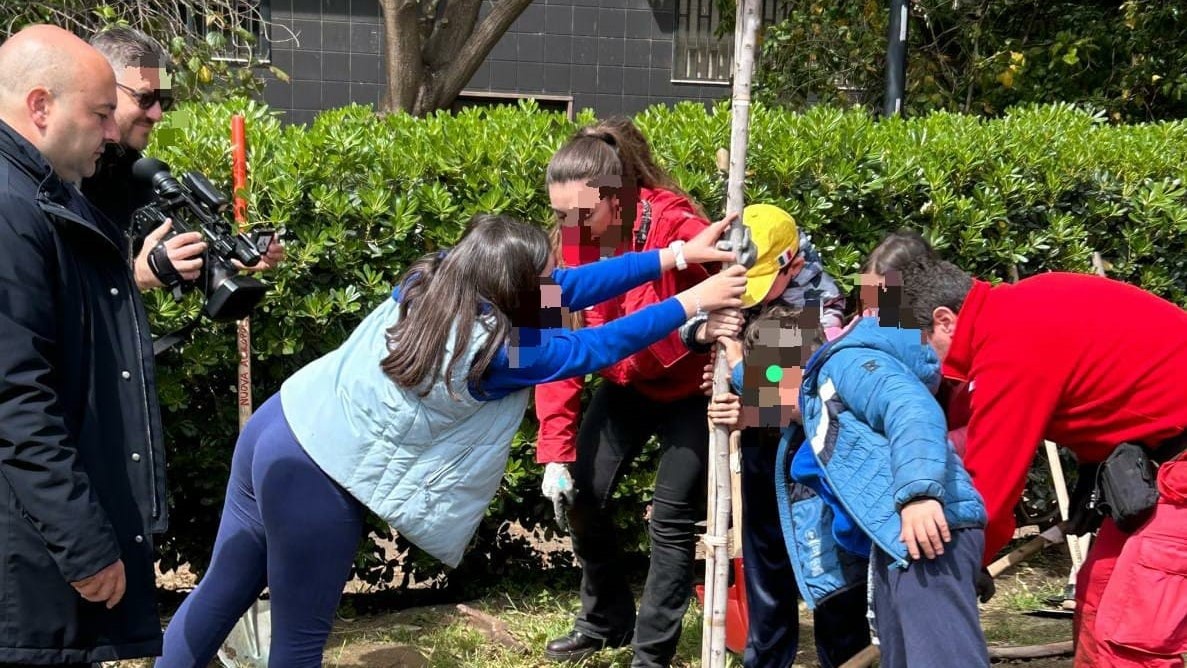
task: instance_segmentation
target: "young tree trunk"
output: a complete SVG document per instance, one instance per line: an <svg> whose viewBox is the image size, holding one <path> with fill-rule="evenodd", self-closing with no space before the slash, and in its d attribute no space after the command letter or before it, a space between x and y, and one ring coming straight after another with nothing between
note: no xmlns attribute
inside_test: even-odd
<svg viewBox="0 0 1187 668"><path fill-rule="evenodd" d="M386 110L411 110L416 101L424 76L424 69L421 57L421 40L419 26L419 9L416 0L380 0L380 7L383 18L384 32L384 62L387 84L381 107Z"/></svg>
<svg viewBox="0 0 1187 668"><path fill-rule="evenodd" d="M482 0L380 0L385 30L385 51L384 62L388 85L382 105L385 110L400 110L420 116L451 105L497 42L521 13L531 4L531 0L496 0L489 14L479 23Z"/></svg>
<svg viewBox="0 0 1187 668"><path fill-rule="evenodd" d="M729 428L718 425L713 430L709 446L710 467L709 496L712 502L708 509L706 544L711 549L706 559L704 616L701 665L705 668L724 668L726 652L726 613L728 594L729 552L727 539L734 500L730 477ZM760 0L740 0L737 4L731 118L731 128L726 213L739 215L731 225L728 235L734 249L739 252L743 247L744 228L741 216L744 206L744 185L749 135L751 87L759 27L762 21ZM719 343L713 377L713 392L715 396L729 391L729 371L723 348Z"/></svg>

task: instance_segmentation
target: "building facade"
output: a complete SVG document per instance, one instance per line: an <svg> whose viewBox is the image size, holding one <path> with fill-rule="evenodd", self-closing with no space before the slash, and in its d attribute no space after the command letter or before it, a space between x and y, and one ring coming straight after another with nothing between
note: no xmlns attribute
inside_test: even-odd
<svg viewBox="0 0 1187 668"><path fill-rule="evenodd" d="M591 108L600 116L635 113L651 105L688 100L710 102L728 97L733 40L712 35L719 19L713 0L534 0L497 44L466 87L458 104L474 104L536 98L543 107L572 111ZM354 103L378 106L386 78L382 64L383 29L378 0L258 0L260 13L272 24L261 44L262 54L290 77L289 83L269 76L263 98L272 107L284 111L289 122L310 122L318 111Z"/></svg>

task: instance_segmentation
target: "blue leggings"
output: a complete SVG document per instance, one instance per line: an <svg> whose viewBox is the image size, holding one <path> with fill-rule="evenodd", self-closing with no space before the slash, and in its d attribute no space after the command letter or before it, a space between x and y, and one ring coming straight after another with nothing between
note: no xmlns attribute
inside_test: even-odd
<svg viewBox="0 0 1187 668"><path fill-rule="evenodd" d="M166 630L163 655L156 663L157 668L206 668L231 629L267 585L270 593L272 634L269 664L288 668L321 667L324 648L362 532L364 510L360 503L324 474L302 449L286 424L278 394L271 397L247 423L236 445L224 508L210 566L196 590L187 597Z"/></svg>

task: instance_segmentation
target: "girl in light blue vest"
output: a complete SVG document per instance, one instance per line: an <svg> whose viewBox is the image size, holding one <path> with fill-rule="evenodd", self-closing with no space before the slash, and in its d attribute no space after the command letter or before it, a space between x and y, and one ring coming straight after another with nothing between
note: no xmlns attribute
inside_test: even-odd
<svg viewBox="0 0 1187 668"><path fill-rule="evenodd" d="M365 510L372 510L413 543L450 566L456 566L498 488L510 448L535 384L592 373L662 339L698 311L738 306L745 287L744 267L729 268L672 298L601 327L570 331L561 328L565 310L586 308L660 276L662 271L689 264L732 261L733 255L714 248L729 219L718 222L682 246L628 255L569 270L555 270L548 235L538 228L503 216L477 215L453 251L427 256L412 266L392 296L369 315L339 348L291 376L247 423L236 446L223 514L209 571L170 622L159 667L206 667L235 623L267 585L272 601L271 665L293 668L321 665L323 648L361 535Z"/></svg>

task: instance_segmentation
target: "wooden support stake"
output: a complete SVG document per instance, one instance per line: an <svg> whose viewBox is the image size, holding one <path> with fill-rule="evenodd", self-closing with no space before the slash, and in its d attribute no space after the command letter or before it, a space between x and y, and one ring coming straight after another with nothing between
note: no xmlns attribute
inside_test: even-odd
<svg viewBox="0 0 1187 668"><path fill-rule="evenodd" d="M707 668L723 668L726 663L725 624L729 570L728 531L733 500L729 458L729 428L715 426L710 443L709 455L713 474L708 483L715 497L713 506L708 508L711 533L707 533L704 539L709 552L706 560L704 630L707 638L702 645L701 665ZM736 214L740 217L732 224L729 235L735 249L740 249L743 236L741 214L744 207L744 184L749 132L750 93L761 14L759 0L739 0L737 4L734 58L735 62L731 114L731 132L726 214ZM713 395L728 392L729 369L723 351L719 345L713 380Z"/></svg>
<svg viewBox="0 0 1187 668"><path fill-rule="evenodd" d="M233 665L237 668L261 668L268 665L270 638L270 607L257 600L237 623L236 630L220 649L220 660L226 665ZM236 114L231 117L231 144L233 196L233 210L236 232L247 222L247 202L243 194L247 188L247 142L244 116ZM238 360L237 385L237 396L239 427L241 432L253 413L251 361L251 329L249 317L237 322L236 336ZM246 647L236 647L236 641L231 639L246 636Z"/></svg>
<svg viewBox="0 0 1187 668"><path fill-rule="evenodd" d="M731 487L731 499L732 521L729 536L729 558L732 560L742 555L742 546L743 509L741 501L741 471L740 429L730 432L729 443L729 457L730 467L729 472Z"/></svg>

